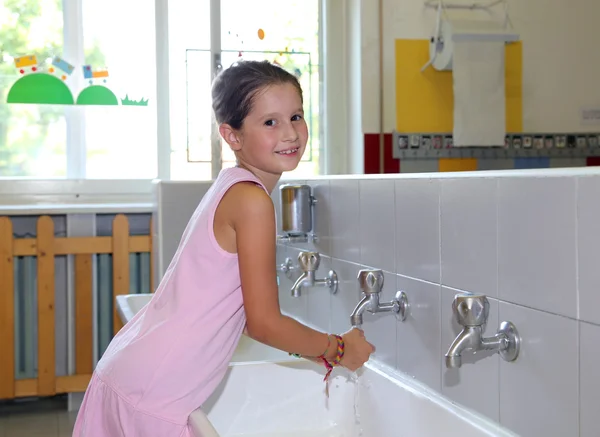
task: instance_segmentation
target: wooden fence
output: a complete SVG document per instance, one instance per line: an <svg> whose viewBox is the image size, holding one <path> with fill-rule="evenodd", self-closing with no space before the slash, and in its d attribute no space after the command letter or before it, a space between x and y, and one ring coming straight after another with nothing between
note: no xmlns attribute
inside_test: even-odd
<svg viewBox="0 0 600 437"><path fill-rule="evenodd" d="M122 326L116 311L115 296L129 293L129 253L152 252L152 239L150 235L130 236L128 218L123 215L117 215L113 222L112 236L100 237L55 237L53 220L48 215L38 218L36 238L14 238L12 223L9 217L0 217L0 399L8 399L35 396L46 396L64 393L85 391L93 371L93 275L92 254L112 254L113 272L113 329L115 334ZM15 373L14 257L34 255L37 259L37 312L38 324L37 347L38 353L37 378L16 380ZM55 256L74 255L75 331L75 373L67 376L56 376L55 367ZM154 290L152 268L151 262L151 290Z"/></svg>

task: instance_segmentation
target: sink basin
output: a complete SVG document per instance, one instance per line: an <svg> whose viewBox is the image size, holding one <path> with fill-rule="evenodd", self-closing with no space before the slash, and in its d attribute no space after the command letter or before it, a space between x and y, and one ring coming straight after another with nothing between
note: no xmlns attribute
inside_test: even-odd
<svg viewBox="0 0 600 437"><path fill-rule="evenodd" d="M153 294L149 293L144 293L142 294L136 294L120 295L116 297L117 311L122 322L125 324L131 320L137 312L139 312L152 298Z"/></svg>
<svg viewBox="0 0 600 437"><path fill-rule="evenodd" d="M242 335L230 363L267 362L282 362L297 361L296 359L292 359L287 353L260 343L244 335ZM122 322L125 324L131 320L143 307L149 303L152 298L153 294L149 293L138 294L120 295L116 297L117 312ZM193 424L194 435L208 437L219 437L218 433L202 410L198 409L193 414L194 419ZM259 434L262 436L267 434Z"/></svg>
<svg viewBox="0 0 600 437"><path fill-rule="evenodd" d="M243 335L240 340L232 358L231 362L245 362L268 361L283 361L290 360L289 355L282 351L263 344ZM137 312L141 310L151 299L154 294L148 293L136 294L120 295L116 297L117 311L121 319L124 324L133 318Z"/></svg>

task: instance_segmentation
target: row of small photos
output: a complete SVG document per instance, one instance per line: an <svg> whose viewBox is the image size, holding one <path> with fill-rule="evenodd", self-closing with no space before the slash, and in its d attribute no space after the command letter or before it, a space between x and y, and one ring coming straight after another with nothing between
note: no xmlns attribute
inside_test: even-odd
<svg viewBox="0 0 600 437"><path fill-rule="evenodd" d="M600 146L600 134L595 133L591 134L506 134L504 148L521 149L533 148L537 149L570 148L596 148ZM453 148L453 138L451 134L409 134L409 135L398 135L398 147L402 149L414 148L433 149Z"/></svg>

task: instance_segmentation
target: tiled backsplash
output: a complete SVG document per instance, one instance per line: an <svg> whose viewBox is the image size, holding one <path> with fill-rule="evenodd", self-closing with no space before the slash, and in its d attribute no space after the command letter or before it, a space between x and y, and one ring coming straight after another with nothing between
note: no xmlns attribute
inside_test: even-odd
<svg viewBox="0 0 600 437"><path fill-rule="evenodd" d="M504 426L521 436L594 437L600 434L600 415L595 412L600 401L600 233L600 171L575 169L416 175L365 179L335 178L308 181L317 199L315 227L318 243L278 247L278 264L288 256L295 260L299 250L317 250L323 257L316 277L323 278L331 267L339 274L340 286L336 296L323 287L304 290L301 298L291 298L291 281L281 273L280 299L283 310L323 330L342 332L350 328L350 314L360 297L356 276L360 267L380 268L386 273L382 299L388 302L399 289L407 292L411 313L403 323L389 313L364 315L364 329L368 339L377 347L374 358L400 369L453 400L500 422ZM516 362L505 362L496 353L463 354L463 367L449 370L445 368L444 355L459 330L450 309L454 295L463 291L487 294L491 306L485 336L493 336L503 320L514 322L522 338L521 354ZM276 189L273 194L277 207L279 193Z"/></svg>

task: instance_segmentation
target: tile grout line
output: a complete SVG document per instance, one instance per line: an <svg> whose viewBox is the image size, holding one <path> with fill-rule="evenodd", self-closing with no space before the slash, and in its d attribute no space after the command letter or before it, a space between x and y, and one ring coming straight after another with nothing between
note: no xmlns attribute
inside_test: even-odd
<svg viewBox="0 0 600 437"><path fill-rule="evenodd" d="M576 317L579 321L581 317L580 312L580 292L579 269L579 236L580 232L579 225L579 178L575 178L575 245L575 270L576 278L575 276L576 292Z"/></svg>
<svg viewBox="0 0 600 437"><path fill-rule="evenodd" d="M443 188L444 184L440 181L438 181L438 240L438 250L439 272L439 282L438 295L439 311L438 318L439 316L438 348L440 355L443 354L442 337L442 319L443 310L442 305L442 283L443 281L442 274L442 204ZM440 393L443 393L443 389L444 361L440 357L439 364L440 388Z"/></svg>
<svg viewBox="0 0 600 437"><path fill-rule="evenodd" d="M394 248L393 252L394 256L394 265L396 271L398 267L398 234L397 230L398 226L398 219L397 212L398 214L397 194L396 190L397 188L397 184L394 180L392 184L393 190L393 212L394 224L393 228L394 236ZM399 356L400 352L399 337L398 333L400 326L397 322L395 325L395 339L394 346L395 344L394 359L394 367L398 370L400 370L400 361ZM394 274L394 280L395 290L398 291L399 289L398 282L398 278L397 274Z"/></svg>
<svg viewBox="0 0 600 437"><path fill-rule="evenodd" d="M359 238L358 245L358 253L359 265L362 265L363 260L362 241L362 236L361 215L362 217L361 210L361 185L360 181L357 181L357 190L358 194L357 198L358 206L357 210L358 224L358 234Z"/></svg>
<svg viewBox="0 0 600 437"><path fill-rule="evenodd" d="M498 299L498 323L501 323L500 316L501 312L500 309L501 305L500 296L500 283L499 260L499 255L500 253L499 248L500 240L499 236L500 222L499 206L500 194L500 179L496 177L495 182L494 193L496 224L495 228L496 246L495 248L496 252L496 264L495 268L496 272L496 295ZM501 404L502 394L501 369L502 363L498 360L497 378L498 380L498 423L502 425L502 411Z"/></svg>
<svg viewBox="0 0 600 437"><path fill-rule="evenodd" d="M577 387L577 415L578 435L581 436L581 384L582 380L581 375L581 358L582 354L581 341L581 323L577 323L577 366L578 370Z"/></svg>
<svg viewBox="0 0 600 437"><path fill-rule="evenodd" d="M579 254L579 236L580 232L579 223L579 211L580 179L575 177L575 260L575 272L576 294L576 306L577 328L577 370L578 374L577 383L577 417L578 435L581 435L581 385L582 381L581 376L581 359L582 355L581 344L581 325L580 320L581 316L580 309L580 305Z"/></svg>

